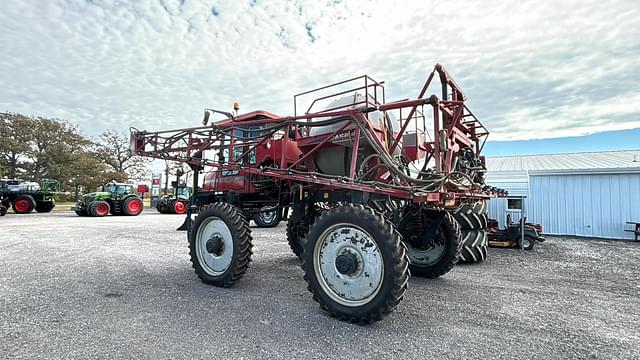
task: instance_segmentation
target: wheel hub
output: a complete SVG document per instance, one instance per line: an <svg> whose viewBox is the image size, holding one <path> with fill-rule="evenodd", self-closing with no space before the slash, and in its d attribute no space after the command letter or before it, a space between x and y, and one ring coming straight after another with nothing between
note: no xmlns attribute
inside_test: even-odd
<svg viewBox="0 0 640 360"><path fill-rule="evenodd" d="M340 274L347 275L351 275L355 274L358 267L358 261L356 256L349 252L340 255L336 257L335 264L337 270Z"/></svg>
<svg viewBox="0 0 640 360"><path fill-rule="evenodd" d="M218 234L214 234L207 240L206 245L206 249L208 253L213 255L216 256L220 256L223 254L224 250L224 239Z"/></svg>
<svg viewBox="0 0 640 360"><path fill-rule="evenodd" d="M342 305L351 307L366 304L374 298L380 289L384 273L384 264L381 252L372 236L360 227L347 223L338 223L325 230L319 237L314 247L313 254L314 270L319 281L319 285L327 295Z"/></svg>

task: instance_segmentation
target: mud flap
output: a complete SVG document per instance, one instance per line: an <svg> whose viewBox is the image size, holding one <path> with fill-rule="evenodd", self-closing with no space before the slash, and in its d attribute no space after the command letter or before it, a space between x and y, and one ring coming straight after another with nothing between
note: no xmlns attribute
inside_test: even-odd
<svg viewBox="0 0 640 360"><path fill-rule="evenodd" d="M175 230L178 231L188 231L192 228L191 227L192 224L190 211L189 211L186 216L184 221L181 226L180 226Z"/></svg>

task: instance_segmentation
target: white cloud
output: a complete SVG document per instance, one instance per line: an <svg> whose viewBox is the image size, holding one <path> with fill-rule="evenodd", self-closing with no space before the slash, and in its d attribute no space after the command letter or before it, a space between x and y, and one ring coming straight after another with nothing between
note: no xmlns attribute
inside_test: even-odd
<svg viewBox="0 0 640 360"><path fill-rule="evenodd" d="M0 109L69 119L93 135L111 127L124 130L130 126L155 130L198 124L204 107L229 108L232 100L240 100L243 110L263 109L284 114L293 112L291 95L299 91L364 73L387 81L387 95L392 99L414 97L434 62L441 62L454 74L469 97L471 107L492 131L492 139L544 138L640 127L640 27L636 25L640 10L634 1L605 2L599 1L566 2L516 1L479 2L391 1L199 1L195 0L83 1L38 1L4 2L0 14Z"/></svg>

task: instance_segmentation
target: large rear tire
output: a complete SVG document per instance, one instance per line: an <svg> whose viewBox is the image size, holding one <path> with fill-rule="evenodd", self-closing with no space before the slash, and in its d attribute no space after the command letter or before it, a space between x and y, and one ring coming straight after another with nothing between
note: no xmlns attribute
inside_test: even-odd
<svg viewBox="0 0 640 360"><path fill-rule="evenodd" d="M459 225L449 212L409 208L405 213L400 221L398 228L407 247L407 251L410 262L411 274L420 277L435 278L445 274L451 270L459 260L461 249L461 238Z"/></svg>
<svg viewBox="0 0 640 360"><path fill-rule="evenodd" d="M47 213L52 211L55 206L55 200L51 199L51 200L40 201L36 201L36 205L35 210L39 213Z"/></svg>
<svg viewBox="0 0 640 360"><path fill-rule="evenodd" d="M141 200L137 197L128 197L130 198L126 198L123 202L122 211L125 215L130 216L136 216L140 214L143 210L143 204Z"/></svg>
<svg viewBox="0 0 640 360"><path fill-rule="evenodd" d="M469 263L478 263L486 260L488 252L487 230L488 220L486 213L486 201L482 200L469 204L464 204L454 212L454 217L459 224L462 232L463 245L460 262Z"/></svg>
<svg viewBox="0 0 640 360"><path fill-rule="evenodd" d="M28 195L18 195L15 199L12 204L13 211L17 214L24 214L29 213L33 211L35 202L32 196Z"/></svg>
<svg viewBox="0 0 640 360"><path fill-rule="evenodd" d="M488 252L488 245L487 230L462 230L462 241L463 245L459 261L466 263L478 263L486 260Z"/></svg>
<svg viewBox="0 0 640 360"><path fill-rule="evenodd" d="M302 266L309 290L322 309L342 320L357 323L369 323L380 320L396 308L402 299L407 287L409 277L408 262L400 234L395 229L394 225L370 207L348 205L333 208L320 215L310 229L305 243Z"/></svg>
<svg viewBox="0 0 640 360"><path fill-rule="evenodd" d="M189 234L189 243L191 262L196 274L204 283L220 287L230 287L244 275L248 268L252 254L252 239L248 221L240 209L226 203L212 203L205 209L198 213Z"/></svg>

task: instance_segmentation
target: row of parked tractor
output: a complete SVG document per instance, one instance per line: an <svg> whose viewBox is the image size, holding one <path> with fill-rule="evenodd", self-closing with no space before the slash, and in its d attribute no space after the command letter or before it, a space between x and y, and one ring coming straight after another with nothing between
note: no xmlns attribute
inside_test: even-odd
<svg viewBox="0 0 640 360"><path fill-rule="evenodd" d="M45 179L38 183L16 179L0 179L0 216L6 215L10 207L15 214L26 214L35 211L39 213L46 213L52 211L56 204L54 195L60 191L60 185L57 180ZM134 185L112 181L102 186L99 191L87 193L71 208L79 217L103 217L110 214L114 215L137 216L144 210L143 199L138 194ZM160 214L186 214L190 205L193 193L191 187L179 182L179 178L173 185L173 193L163 195L157 202L155 207ZM246 214L252 218L259 227L273 227L279 224L282 219L279 212L271 206L265 206L257 210L247 209ZM215 196L215 190L212 186L212 182L208 182L205 189L200 189L199 196L200 204L193 203L199 208L208 203L211 196Z"/></svg>

